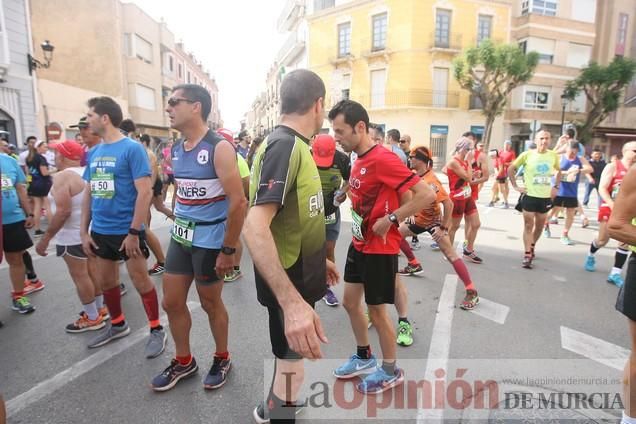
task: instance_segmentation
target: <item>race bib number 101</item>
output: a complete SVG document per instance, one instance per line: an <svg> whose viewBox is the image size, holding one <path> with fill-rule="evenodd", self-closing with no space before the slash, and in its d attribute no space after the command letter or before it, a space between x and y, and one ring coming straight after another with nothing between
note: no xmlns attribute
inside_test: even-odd
<svg viewBox="0 0 636 424"><path fill-rule="evenodd" d="M177 242L181 244L186 247L192 247L192 245L195 227L195 223L190 221L185 220L180 218L176 218L173 225L172 234L172 238Z"/></svg>

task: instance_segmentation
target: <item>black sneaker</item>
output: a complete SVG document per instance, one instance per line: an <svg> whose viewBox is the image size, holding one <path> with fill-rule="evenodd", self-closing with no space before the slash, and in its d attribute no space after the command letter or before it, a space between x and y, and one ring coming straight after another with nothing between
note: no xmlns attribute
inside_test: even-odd
<svg viewBox="0 0 636 424"><path fill-rule="evenodd" d="M469 260L474 263L478 264L482 264L483 260L479 257L476 255L474 251L470 252L464 248L463 253L463 257L468 260Z"/></svg>
<svg viewBox="0 0 636 424"><path fill-rule="evenodd" d="M161 392L166 391L172 388L182 379L193 375L198 371L198 367L194 358L193 357L188 365L181 365L176 359L172 359L170 365L160 374L152 380L151 385L153 390Z"/></svg>
<svg viewBox="0 0 636 424"><path fill-rule="evenodd" d="M227 375L231 368L231 360L229 357L226 359L222 359L215 356L211 368L209 372L204 380L204 389L210 390L219 388L225 384L227 380Z"/></svg>
<svg viewBox="0 0 636 424"><path fill-rule="evenodd" d="M253 417L257 424L261 424L270 423L269 410L266 406L265 401L264 401L255 407L253 413ZM295 414L298 415L304 410L305 405L304 403L300 404L301 403L297 404Z"/></svg>

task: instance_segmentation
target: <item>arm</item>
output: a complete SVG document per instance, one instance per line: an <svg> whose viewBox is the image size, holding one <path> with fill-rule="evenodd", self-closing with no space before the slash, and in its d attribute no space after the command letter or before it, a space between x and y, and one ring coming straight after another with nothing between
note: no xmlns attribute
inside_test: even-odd
<svg viewBox="0 0 636 424"><path fill-rule="evenodd" d="M33 225L33 214L27 193L25 184L19 183L15 186L18 197L20 205L24 212L26 216L25 227L30 229Z"/></svg>
<svg viewBox="0 0 636 424"><path fill-rule="evenodd" d="M82 203L80 233L84 253L93 258L95 255L92 248L97 248L97 246L90 236L88 232L91 220L91 192L90 181L85 187Z"/></svg>
<svg viewBox="0 0 636 424"><path fill-rule="evenodd" d="M50 175L49 169L48 165L40 165L39 167L40 173L42 176L46 176L45 177Z"/></svg>
<svg viewBox="0 0 636 424"><path fill-rule="evenodd" d="M142 225L147 218L152 197L152 186L150 176L143 176L134 180L134 185L137 191L137 195L134 209L134 213L130 228L137 230L141 230ZM142 256L142 253L139 247L139 235L127 234L120 247L120 251L124 251L129 258L136 258Z"/></svg>
<svg viewBox="0 0 636 424"><path fill-rule="evenodd" d="M398 218L398 222L401 222L408 217L413 215L419 211L428 207L435 202L435 193L425 182L421 180L400 195L401 206L392 213ZM374 233L380 237L384 237L387 233L393 224L386 214L386 216L376 221L372 229ZM408 198L412 195L412 198Z"/></svg>
<svg viewBox="0 0 636 424"><path fill-rule="evenodd" d="M588 177L588 180L590 178L590 174L593 172L593 168L589 162L585 157L581 157L580 159L582 163L582 168L580 172L584 174Z"/></svg>
<svg viewBox="0 0 636 424"><path fill-rule="evenodd" d="M554 149L553 149L555 153L559 154L563 154L565 153L567 149L568 137L564 135L560 136L556 145Z"/></svg>
<svg viewBox="0 0 636 424"><path fill-rule="evenodd" d="M167 218L174 219L174 215L171 209L167 208L161 198L161 196L153 196L152 200L152 204L155 208L158 211L164 214Z"/></svg>
<svg viewBox="0 0 636 424"><path fill-rule="evenodd" d="M63 179L63 174L56 175L54 183L51 190L52 195L55 200L56 210L45 233L36 246L36 252L42 256L46 256L46 251L50 242L63 226L66 221L70 216L72 212L71 206L72 204L72 196L68 179Z"/></svg>
<svg viewBox="0 0 636 424"><path fill-rule="evenodd" d="M636 168L632 167L625 176L623 180L618 194L609 220L608 229L610 237L627 244L636 245L636 226L632 225L632 220L636 215Z"/></svg>
<svg viewBox="0 0 636 424"><path fill-rule="evenodd" d="M466 181L470 182L472 179L472 169L469 165L468 169L463 169L465 168L461 167L457 161L452 160L447 164L446 168L450 169L451 170L461 178Z"/></svg>
<svg viewBox="0 0 636 424"><path fill-rule="evenodd" d="M606 204L613 210L614 202L609 191L609 186L615 171L615 166L613 163L609 163L604 169L601 175L598 191L599 194Z"/></svg>
<svg viewBox="0 0 636 424"><path fill-rule="evenodd" d="M517 169L525 164L526 154L522 153L515 161L511 162L508 168L508 178L511 184L514 189L521 193L526 193L526 187L520 187L517 185L516 176Z"/></svg>
<svg viewBox="0 0 636 424"><path fill-rule="evenodd" d="M450 228L452 217L453 204L450 198L446 198L442 203L443 207L443 211L442 224L446 229Z"/></svg>
<svg viewBox="0 0 636 424"><path fill-rule="evenodd" d="M481 154L479 158L479 162L481 166L481 168L482 176L472 181L472 184L480 184L485 182L488 181L488 180L490 176L490 172L487 160L487 156L483 154Z"/></svg>

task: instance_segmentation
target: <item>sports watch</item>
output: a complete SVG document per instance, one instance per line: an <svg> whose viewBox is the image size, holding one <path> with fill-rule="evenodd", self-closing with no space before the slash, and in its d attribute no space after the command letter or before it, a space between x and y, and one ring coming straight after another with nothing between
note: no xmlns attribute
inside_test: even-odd
<svg viewBox="0 0 636 424"><path fill-rule="evenodd" d="M392 213L388 215L388 217L389 221L394 224L394 225L399 227L399 220L397 216L393 213Z"/></svg>
<svg viewBox="0 0 636 424"><path fill-rule="evenodd" d="M221 253L228 255L231 255L235 253L236 252L236 248L234 248L226 246L222 246L221 251Z"/></svg>

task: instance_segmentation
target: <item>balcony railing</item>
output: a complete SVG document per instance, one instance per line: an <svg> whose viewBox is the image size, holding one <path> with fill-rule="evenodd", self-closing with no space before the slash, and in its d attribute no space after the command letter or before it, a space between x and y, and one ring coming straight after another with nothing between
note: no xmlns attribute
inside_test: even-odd
<svg viewBox="0 0 636 424"><path fill-rule="evenodd" d="M430 50L434 50L461 51L462 47L462 34L455 34L451 33L444 36L439 34L434 31L431 34Z"/></svg>
<svg viewBox="0 0 636 424"><path fill-rule="evenodd" d="M277 27L278 31L283 32L293 29L295 23L298 22L304 13L304 5L302 0L287 0L281 12L277 21Z"/></svg>
<svg viewBox="0 0 636 424"><path fill-rule="evenodd" d="M277 62L284 65L287 65L303 51L305 47L305 41L300 39L297 32L293 31L288 37L279 51L277 58Z"/></svg>
<svg viewBox="0 0 636 424"><path fill-rule="evenodd" d="M359 94L351 93L350 98L360 103L367 108L385 108L406 107L410 106L421 107L456 108L459 106L459 91L416 90L411 90L407 91L387 91L383 93L375 93Z"/></svg>

